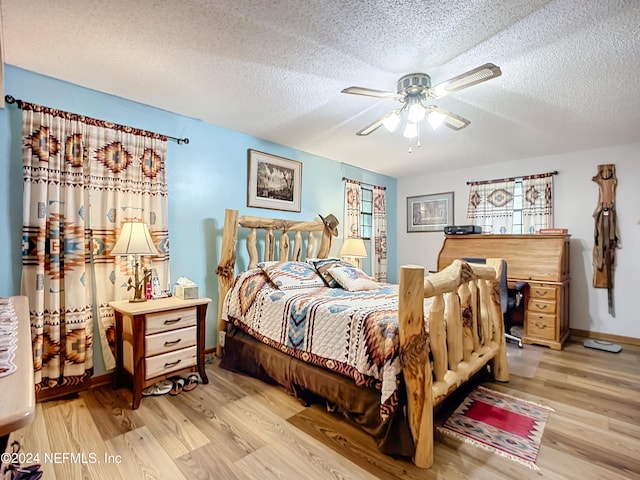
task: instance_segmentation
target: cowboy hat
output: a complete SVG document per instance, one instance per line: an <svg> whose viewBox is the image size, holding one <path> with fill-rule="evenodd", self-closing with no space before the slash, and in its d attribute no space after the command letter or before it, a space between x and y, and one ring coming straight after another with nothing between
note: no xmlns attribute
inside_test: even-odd
<svg viewBox="0 0 640 480"><path fill-rule="evenodd" d="M319 216L322 220L325 225L326 228L331 232L334 237L338 237L338 231L337 226L339 225L339 221L338 220L333 214L329 214L326 218L319 214Z"/></svg>

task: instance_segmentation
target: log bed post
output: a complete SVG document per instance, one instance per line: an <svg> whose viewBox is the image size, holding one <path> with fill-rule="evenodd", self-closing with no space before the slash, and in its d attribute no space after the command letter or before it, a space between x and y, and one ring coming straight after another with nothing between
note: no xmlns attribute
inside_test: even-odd
<svg viewBox="0 0 640 480"><path fill-rule="evenodd" d="M218 330L216 350L216 356L222 358L222 345L220 332L224 332L226 328L226 323L222 318L223 305L226 294L233 284L235 273L235 268L238 222L238 210L226 209L221 250L220 261L216 271L218 278L219 287L218 296Z"/></svg>
<svg viewBox="0 0 640 480"><path fill-rule="evenodd" d="M502 259L488 258L486 261L488 266L493 267L496 273L494 281L494 287L492 291L492 295L493 301L489 304L493 310L492 318L494 318L493 339L500 347L498 352L491 361L491 370L494 377L497 381L509 381L508 365L506 351L506 342L504 326L504 319L500 305L500 296L499 283L502 276L502 271L504 263Z"/></svg>
<svg viewBox="0 0 640 480"><path fill-rule="evenodd" d="M409 425L414 441L415 451L413 460L417 467L429 468L433 462L434 439L433 434L433 403L431 390L432 374L428 354L428 338L425 331L424 318L424 268L416 265L407 265L400 268L399 306L398 317L400 339L400 355L407 392L408 402L408 417Z"/></svg>

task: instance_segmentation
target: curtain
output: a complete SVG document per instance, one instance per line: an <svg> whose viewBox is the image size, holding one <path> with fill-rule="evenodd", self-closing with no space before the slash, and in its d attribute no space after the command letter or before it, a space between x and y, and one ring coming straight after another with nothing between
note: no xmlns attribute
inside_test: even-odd
<svg viewBox="0 0 640 480"><path fill-rule="evenodd" d="M386 200L386 191L384 187L374 186L373 191L373 232L374 236L373 261L373 275L378 282L387 282L387 240L386 231L387 227Z"/></svg>
<svg viewBox="0 0 640 480"><path fill-rule="evenodd" d="M165 176L166 137L151 133L49 108L22 102L23 138L23 239L21 293L29 297L36 390L80 383L93 374L94 319L96 315L106 369L113 369L114 316L109 301L130 297L126 289L126 279L133 274L129 260L111 256L110 252L125 221L140 219L146 222L160 254L156 257L144 257L146 265L157 270L161 282L168 282L169 267L167 191Z"/></svg>
<svg viewBox="0 0 640 480"><path fill-rule="evenodd" d="M523 200L522 206L523 224L523 233L535 233L542 228L553 228L553 174L543 174L523 178L522 182Z"/></svg>
<svg viewBox="0 0 640 480"><path fill-rule="evenodd" d="M497 233L501 234L512 233L513 220L515 179L506 179L502 180L489 182L475 182L471 183L468 205L467 217L473 224L482 226L483 232L490 233Z"/></svg>
<svg viewBox="0 0 640 480"><path fill-rule="evenodd" d="M344 234L345 238L360 238L360 232L361 194L361 186L359 182L347 179L346 181L345 200L345 225ZM357 266L361 267L361 259L356 259Z"/></svg>

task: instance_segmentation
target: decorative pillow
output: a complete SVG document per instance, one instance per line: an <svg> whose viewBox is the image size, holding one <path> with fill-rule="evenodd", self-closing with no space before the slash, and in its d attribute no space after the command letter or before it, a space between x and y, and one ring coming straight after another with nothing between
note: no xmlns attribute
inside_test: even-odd
<svg viewBox="0 0 640 480"><path fill-rule="evenodd" d="M371 280L367 274L358 268L350 265L348 266L334 266L328 270L329 273L343 289L350 291L360 291L377 289L381 286L378 282Z"/></svg>
<svg viewBox="0 0 640 480"><path fill-rule="evenodd" d="M289 261L276 261L272 262L261 262L257 266L264 271L273 285L282 290L307 288L324 287L325 283L313 267L313 266L303 262Z"/></svg>
<svg viewBox="0 0 640 480"><path fill-rule="evenodd" d="M350 264L339 259L335 258L330 258L326 259L313 259L311 262L320 276L321 276L327 286L331 288L339 287L340 286L329 272L329 269L336 266L350 266Z"/></svg>

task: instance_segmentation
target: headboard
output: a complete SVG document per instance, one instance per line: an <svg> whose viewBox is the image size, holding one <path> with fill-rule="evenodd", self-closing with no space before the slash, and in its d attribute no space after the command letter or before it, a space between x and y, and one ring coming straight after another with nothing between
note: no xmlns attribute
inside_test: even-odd
<svg viewBox="0 0 640 480"><path fill-rule="evenodd" d="M219 332L225 332L226 326L221 317L224 299L234 280L236 271L236 256L239 227L250 229L246 238L246 246L249 257L248 269L256 268L259 261L287 260L298 261L302 258L303 247L305 252L305 258L327 258L331 247L332 236L322 220L314 221L300 221L248 216L239 216L238 210L226 209L219 266L215 269L218 276L219 291L218 302L218 338L216 354L220 357L222 353L222 337ZM264 239L263 260L259 258L258 244L262 241L263 236L258 234L258 230L264 230ZM321 242L316 252L316 245L315 232L321 232ZM293 237L293 248L291 248L291 233Z"/></svg>

